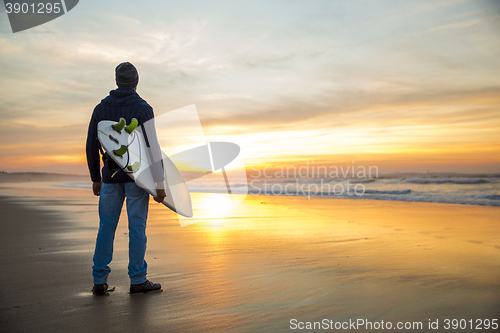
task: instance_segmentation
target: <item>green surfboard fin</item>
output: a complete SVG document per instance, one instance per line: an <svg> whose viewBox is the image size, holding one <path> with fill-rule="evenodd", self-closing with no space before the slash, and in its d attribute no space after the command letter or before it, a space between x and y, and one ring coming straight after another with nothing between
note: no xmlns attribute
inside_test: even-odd
<svg viewBox="0 0 500 333"><path fill-rule="evenodd" d="M133 132L137 127L138 126L138 122L136 118L133 118L131 122L128 126L125 127L125 129L129 134Z"/></svg>
<svg viewBox="0 0 500 333"><path fill-rule="evenodd" d="M120 121L112 126L113 129L119 133L120 133L125 126L126 122L124 118L120 118Z"/></svg>
<svg viewBox="0 0 500 333"><path fill-rule="evenodd" d="M134 172L138 170L141 166L141 163L140 162L136 162L132 165L127 166L127 168L129 171L133 171Z"/></svg>
<svg viewBox="0 0 500 333"><path fill-rule="evenodd" d="M122 157L127 151L127 146L123 145L118 149L117 150L113 150L113 153L118 156Z"/></svg>

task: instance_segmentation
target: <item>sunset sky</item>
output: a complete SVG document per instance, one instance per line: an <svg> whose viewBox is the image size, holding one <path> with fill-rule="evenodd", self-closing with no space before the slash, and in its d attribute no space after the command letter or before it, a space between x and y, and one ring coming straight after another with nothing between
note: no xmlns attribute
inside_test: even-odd
<svg viewBox="0 0 500 333"><path fill-rule="evenodd" d="M379 166L380 172L413 171L500 172L500 2L496 0L448 1L136 1L96 1L86 0L62 17L33 29L13 34L5 10L0 9L0 113L3 125L0 134L0 170L86 173L85 144L88 124L94 106L115 87L114 68L123 61L131 61L138 69L140 77L138 93L151 104L157 115L192 104L196 105L207 141L230 141L240 144L246 165L297 165L312 161L317 165L365 164ZM187 141L180 135L179 146Z"/></svg>

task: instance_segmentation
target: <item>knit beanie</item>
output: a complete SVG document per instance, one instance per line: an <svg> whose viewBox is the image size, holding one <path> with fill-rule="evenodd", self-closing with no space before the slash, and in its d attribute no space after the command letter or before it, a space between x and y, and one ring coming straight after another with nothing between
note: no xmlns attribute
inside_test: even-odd
<svg viewBox="0 0 500 333"><path fill-rule="evenodd" d="M130 87L134 88L137 86L139 79L138 72L134 65L129 62L123 62L117 66L115 70L116 78L116 83L118 87Z"/></svg>

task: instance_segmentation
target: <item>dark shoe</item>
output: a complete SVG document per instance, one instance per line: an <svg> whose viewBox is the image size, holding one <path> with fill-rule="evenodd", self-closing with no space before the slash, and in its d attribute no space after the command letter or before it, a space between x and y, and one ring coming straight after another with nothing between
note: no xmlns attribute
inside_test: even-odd
<svg viewBox="0 0 500 333"><path fill-rule="evenodd" d="M92 291L94 295L98 295L100 296L104 295L108 295L108 284L106 283L102 284L94 284Z"/></svg>
<svg viewBox="0 0 500 333"><path fill-rule="evenodd" d="M162 291L161 286L160 284L151 282L152 281L147 280L143 283L139 284L131 284L130 288L130 292L131 294L136 293L144 293L152 291Z"/></svg>

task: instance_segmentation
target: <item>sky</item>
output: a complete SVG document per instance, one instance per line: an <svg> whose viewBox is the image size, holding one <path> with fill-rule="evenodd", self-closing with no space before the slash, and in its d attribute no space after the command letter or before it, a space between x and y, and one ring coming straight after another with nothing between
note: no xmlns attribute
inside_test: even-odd
<svg viewBox="0 0 500 333"><path fill-rule="evenodd" d="M195 104L206 141L227 141L239 144L246 166L260 167L268 165L351 165L377 166L381 172L447 172L492 173L500 170L500 0L445 1L331 1L99 1L85 0L61 17L38 27L13 34L5 10L0 8L0 115L4 123L0 136L0 171L33 171L86 174L85 146L88 124L93 108L115 87L114 68L121 62L130 61L138 68L140 79L137 92L153 107L156 115ZM185 147L191 133L184 133L178 137L179 147Z"/></svg>

